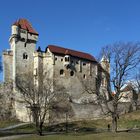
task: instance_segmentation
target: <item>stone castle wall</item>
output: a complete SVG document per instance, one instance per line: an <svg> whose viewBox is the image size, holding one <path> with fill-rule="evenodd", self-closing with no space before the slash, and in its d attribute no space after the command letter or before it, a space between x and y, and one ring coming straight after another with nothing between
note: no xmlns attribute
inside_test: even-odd
<svg viewBox="0 0 140 140"><path fill-rule="evenodd" d="M69 103L70 107L71 107L72 117L74 119L90 118L99 116L101 112L97 110L97 106L89 104L88 103L92 102L96 99L94 95L90 95L86 92L83 85L83 81L88 81L88 83L92 88L95 92L99 88L97 84L98 75L99 71L98 68L98 64L85 59L80 58L67 55L54 54L47 48L45 52L39 51L35 51L36 43L38 38L38 34L30 33L27 31L31 28L29 24L24 25L29 26L28 30L22 29L16 25L12 25L12 34L9 41L11 46L11 50L3 53L4 75L6 81L10 79L16 83L17 76L18 78L27 80L25 76L29 74L34 76L34 82L39 88L40 91L48 78L53 80L59 85L63 86L67 92L70 96L73 103ZM17 118L23 121L29 121L30 119L27 106L23 100L23 98L20 93L15 91L15 110ZM70 56L70 62L64 60L66 56ZM105 66L103 62L101 65ZM26 21L24 20L22 24Z"/></svg>
<svg viewBox="0 0 140 140"><path fill-rule="evenodd" d="M4 81L8 81L12 79L13 73L13 52L11 51L4 51L3 54L3 67L4 77Z"/></svg>

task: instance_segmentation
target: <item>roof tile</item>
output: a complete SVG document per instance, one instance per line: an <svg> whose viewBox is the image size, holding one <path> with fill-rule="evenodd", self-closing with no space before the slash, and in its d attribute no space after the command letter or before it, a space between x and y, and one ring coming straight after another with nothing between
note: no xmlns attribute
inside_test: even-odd
<svg viewBox="0 0 140 140"><path fill-rule="evenodd" d="M69 55L76 57L77 57L88 60L92 61L97 62L95 58L91 55L87 53L82 52L69 49L60 47L58 46L52 45L48 45L49 50L53 53L61 54L66 55L66 54Z"/></svg>
<svg viewBox="0 0 140 140"><path fill-rule="evenodd" d="M20 19L13 24L14 25L21 27L19 28L26 30L30 33L38 35L38 34L33 28L29 21L25 19Z"/></svg>

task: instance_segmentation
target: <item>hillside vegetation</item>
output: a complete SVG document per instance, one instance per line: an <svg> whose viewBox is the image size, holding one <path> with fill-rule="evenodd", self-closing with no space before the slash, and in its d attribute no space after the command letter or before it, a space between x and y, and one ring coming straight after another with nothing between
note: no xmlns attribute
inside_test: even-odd
<svg viewBox="0 0 140 140"><path fill-rule="evenodd" d="M68 121L67 128L69 133L73 133L82 132L80 133L87 132L103 132L107 130L107 127L109 123L111 126L111 119L107 118L109 119L87 120L73 122L69 123ZM118 130L129 129L137 128L140 129L140 111L136 111L134 112L125 114L120 116L118 123ZM66 128L66 124L64 123L55 125L51 126L47 126L49 125L44 126L44 132L65 132ZM26 132L35 133L34 124L29 124L27 125L18 127L12 130L12 131L16 133L16 132L21 133ZM9 126L20 123L21 122L15 121L1 121L0 124L0 128L8 127Z"/></svg>

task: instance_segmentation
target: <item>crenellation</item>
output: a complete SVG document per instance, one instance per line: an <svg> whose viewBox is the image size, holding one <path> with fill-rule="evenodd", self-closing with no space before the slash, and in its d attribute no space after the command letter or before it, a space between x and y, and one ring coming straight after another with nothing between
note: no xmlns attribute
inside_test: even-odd
<svg viewBox="0 0 140 140"><path fill-rule="evenodd" d="M11 50L5 50L4 52L3 50L3 55L8 55L13 56L13 51Z"/></svg>

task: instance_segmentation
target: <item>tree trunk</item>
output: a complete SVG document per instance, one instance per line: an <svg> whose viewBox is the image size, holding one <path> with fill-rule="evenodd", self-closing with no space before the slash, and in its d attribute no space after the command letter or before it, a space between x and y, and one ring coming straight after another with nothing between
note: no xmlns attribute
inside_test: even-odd
<svg viewBox="0 0 140 140"><path fill-rule="evenodd" d="M117 132L117 121L119 118L117 111L118 109L118 96L120 92L117 92L115 98L114 99L113 106L112 119L112 132Z"/></svg>
<svg viewBox="0 0 140 140"><path fill-rule="evenodd" d="M42 134L43 122L40 122L39 129L39 135L42 136L44 134Z"/></svg>
<svg viewBox="0 0 140 140"><path fill-rule="evenodd" d="M68 116L66 111L66 116L65 120L66 118L65 127L66 127L65 130L66 128L66 133L68 133L68 117L67 119Z"/></svg>
<svg viewBox="0 0 140 140"><path fill-rule="evenodd" d="M39 135L40 135L40 131L39 122L37 118L35 123L36 127L36 134Z"/></svg>
<svg viewBox="0 0 140 140"><path fill-rule="evenodd" d="M117 117L118 116L114 115L112 117L112 132L117 132Z"/></svg>
<svg viewBox="0 0 140 140"><path fill-rule="evenodd" d="M136 100L135 103L135 110L138 110L138 105Z"/></svg>

